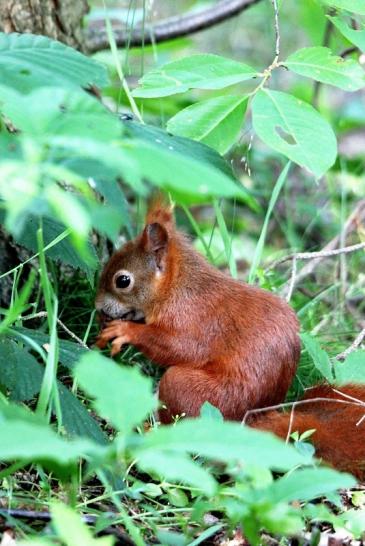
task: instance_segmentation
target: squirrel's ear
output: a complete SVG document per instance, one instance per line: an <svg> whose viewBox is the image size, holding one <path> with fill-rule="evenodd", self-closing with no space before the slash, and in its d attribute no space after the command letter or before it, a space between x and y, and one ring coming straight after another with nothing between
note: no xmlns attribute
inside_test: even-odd
<svg viewBox="0 0 365 546"><path fill-rule="evenodd" d="M167 252L168 240L168 234L166 229L159 223L155 222L155 223L148 224L146 225L142 234L142 244L144 251L155 254L156 264L158 268L162 268L165 256Z"/></svg>

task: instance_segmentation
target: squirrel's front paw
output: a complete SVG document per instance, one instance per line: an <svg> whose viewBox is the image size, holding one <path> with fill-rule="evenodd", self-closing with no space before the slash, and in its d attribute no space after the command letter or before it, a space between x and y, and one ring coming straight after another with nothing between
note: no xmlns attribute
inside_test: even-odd
<svg viewBox="0 0 365 546"><path fill-rule="evenodd" d="M130 336L128 333L128 324L120 320L116 320L109 323L107 327L102 330L98 337L96 342L96 346L102 349L105 348L109 341L113 340L112 343L111 356L113 356L119 352L120 352L123 345L130 343Z"/></svg>

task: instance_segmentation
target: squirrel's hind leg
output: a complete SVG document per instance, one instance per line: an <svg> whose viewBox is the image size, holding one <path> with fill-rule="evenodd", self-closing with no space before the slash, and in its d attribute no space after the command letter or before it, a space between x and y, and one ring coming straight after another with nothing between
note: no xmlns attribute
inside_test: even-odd
<svg viewBox="0 0 365 546"><path fill-rule="evenodd" d="M191 417L199 416L202 405L207 401L219 409L226 419L240 420L248 406L244 401L244 394L241 389L237 389L234 382L228 382L220 373L216 373L210 368L198 368L188 369L184 366L172 366L164 374L159 385L159 398L163 407L159 410L159 418L162 423L167 424L175 420L178 416Z"/></svg>

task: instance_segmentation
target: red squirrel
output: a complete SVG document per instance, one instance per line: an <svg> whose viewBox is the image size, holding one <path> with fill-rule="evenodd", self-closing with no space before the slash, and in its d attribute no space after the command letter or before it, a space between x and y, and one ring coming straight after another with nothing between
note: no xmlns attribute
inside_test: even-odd
<svg viewBox="0 0 365 546"><path fill-rule="evenodd" d="M213 267L191 245L185 235L176 229L172 207L160 200L154 202L147 213L146 224L141 234L126 244L112 256L102 272L96 302L96 310L100 313L104 326L97 340L97 346L103 348L111 341L111 355L120 352L123 345L132 344L152 361L167 368L159 384L159 397L162 403L159 415L161 423L169 423L178 415L194 417L199 415L202 404L207 401L219 409L226 419L242 421L247 411L282 403L295 374L300 354L299 324L294 312L285 301L270 292L234 279ZM365 423L355 426L365 413L364 407L327 401L300 405L295 410L290 429L301 433L309 429L317 429L312 436L317 455L337 468L350 471L360 479L365 479L365 445L364 437ZM252 412L249 421L250 426L271 431L284 438L288 435L290 413L270 412ZM311 390L308 398L342 398L324 384ZM341 391L365 402L365 387L347 386Z"/></svg>

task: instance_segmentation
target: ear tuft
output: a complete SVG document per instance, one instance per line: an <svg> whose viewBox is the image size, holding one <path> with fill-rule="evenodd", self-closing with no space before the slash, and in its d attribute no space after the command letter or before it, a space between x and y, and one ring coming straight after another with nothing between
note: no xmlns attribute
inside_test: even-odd
<svg viewBox="0 0 365 546"><path fill-rule="evenodd" d="M168 230L174 228L174 214L173 216L174 205L166 200L162 194L157 194L153 199L150 204L148 210L146 218L146 225L156 223L158 223L163 226Z"/></svg>

